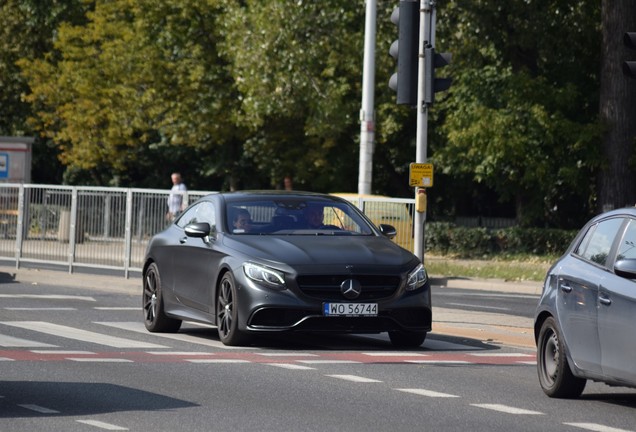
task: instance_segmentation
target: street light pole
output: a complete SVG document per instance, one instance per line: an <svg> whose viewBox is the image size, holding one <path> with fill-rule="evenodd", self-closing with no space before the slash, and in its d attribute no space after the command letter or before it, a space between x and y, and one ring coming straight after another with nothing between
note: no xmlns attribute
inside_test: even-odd
<svg viewBox="0 0 636 432"><path fill-rule="evenodd" d="M375 50L376 28L376 0L366 0L365 31L362 90L362 105L360 113L361 128L360 139L360 145L358 194L370 194L372 181L372 168L374 145L374 133L375 129L374 114L374 93L375 71Z"/></svg>

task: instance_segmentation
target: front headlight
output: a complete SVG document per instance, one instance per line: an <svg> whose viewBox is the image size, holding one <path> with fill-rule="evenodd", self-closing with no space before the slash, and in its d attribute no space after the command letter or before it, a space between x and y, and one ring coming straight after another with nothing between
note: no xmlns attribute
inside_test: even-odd
<svg viewBox="0 0 636 432"><path fill-rule="evenodd" d="M409 291L415 290L419 288L425 284L427 280L427 276L426 271L423 265L419 264L414 270L410 272L407 278L406 290Z"/></svg>
<svg viewBox="0 0 636 432"><path fill-rule="evenodd" d="M244 274L250 279L254 281L272 288L283 289L285 288L284 274L276 270L252 263L243 263Z"/></svg>

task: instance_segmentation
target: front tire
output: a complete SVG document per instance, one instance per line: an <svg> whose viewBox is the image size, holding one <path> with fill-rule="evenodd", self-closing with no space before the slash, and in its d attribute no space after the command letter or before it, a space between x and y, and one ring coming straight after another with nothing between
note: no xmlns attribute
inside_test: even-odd
<svg viewBox="0 0 636 432"><path fill-rule="evenodd" d="M164 304L161 280L158 268L155 263L151 263L146 271L144 278L142 298L142 302L144 314L144 323L146 328L151 332L164 332L173 333L178 331L183 321L177 319L171 318L166 315L164 309Z"/></svg>
<svg viewBox="0 0 636 432"><path fill-rule="evenodd" d="M220 341L225 345L232 346L244 345L248 339L247 335L238 329L239 315L238 308L236 283L232 274L228 271L222 278L218 287L217 300L216 304L218 333Z"/></svg>
<svg viewBox="0 0 636 432"><path fill-rule="evenodd" d="M422 345L426 338L427 334L426 332L418 332L396 331L390 331L389 336L390 340L393 345L398 348L416 348Z"/></svg>
<svg viewBox="0 0 636 432"><path fill-rule="evenodd" d="M550 317L543 322L539 335L537 343L537 370L540 384L545 394L551 397L558 398L576 398L580 396L583 391L586 384L585 379L574 376L568 363L562 337L554 319Z"/></svg>

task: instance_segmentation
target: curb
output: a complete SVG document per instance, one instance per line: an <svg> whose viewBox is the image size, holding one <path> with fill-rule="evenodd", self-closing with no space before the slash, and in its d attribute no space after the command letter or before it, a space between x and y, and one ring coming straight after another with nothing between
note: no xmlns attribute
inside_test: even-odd
<svg viewBox="0 0 636 432"><path fill-rule="evenodd" d="M431 275L430 280L431 286L438 288L446 288L467 289L513 293L526 294L540 296L542 292L543 286L542 282L530 281L508 281L501 279L480 279L457 277L448 277Z"/></svg>

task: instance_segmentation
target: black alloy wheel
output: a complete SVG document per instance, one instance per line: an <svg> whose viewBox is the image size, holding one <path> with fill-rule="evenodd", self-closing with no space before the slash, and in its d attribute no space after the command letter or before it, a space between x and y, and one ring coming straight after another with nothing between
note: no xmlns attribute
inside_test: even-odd
<svg viewBox="0 0 636 432"><path fill-rule="evenodd" d="M177 319L171 318L166 315L164 309L161 281L158 268L155 263L151 263L146 271L144 278L142 299L145 327L151 332L162 332L173 333L178 331L183 321Z"/></svg>
<svg viewBox="0 0 636 432"><path fill-rule="evenodd" d="M216 307L217 313L217 322L219 338L223 344L230 346L244 345L248 339L246 334L238 329L238 323L239 319L237 297L237 290L235 280L231 272L228 272L223 275L218 287Z"/></svg>
<svg viewBox="0 0 636 432"><path fill-rule="evenodd" d="M576 398L580 396L583 391L586 384L585 379L574 376L568 363L563 343L563 339L553 317L549 317L542 324L537 343L537 370L540 384L543 390L548 396L558 398Z"/></svg>

